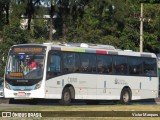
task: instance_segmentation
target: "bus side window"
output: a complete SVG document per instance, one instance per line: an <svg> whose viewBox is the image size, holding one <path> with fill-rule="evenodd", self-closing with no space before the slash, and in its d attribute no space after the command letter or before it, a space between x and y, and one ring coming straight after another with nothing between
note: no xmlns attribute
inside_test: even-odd
<svg viewBox="0 0 160 120"><path fill-rule="evenodd" d="M79 72L79 57L77 53L70 53L64 52L63 55L63 70L65 73L78 72Z"/></svg>
<svg viewBox="0 0 160 120"><path fill-rule="evenodd" d="M79 72L80 70L80 66L79 68L80 64L80 61L78 53L75 53L75 63L74 72Z"/></svg>
<svg viewBox="0 0 160 120"><path fill-rule="evenodd" d="M59 55L55 55L51 54L52 55L49 55L47 66L47 79L52 78L58 75L59 73L60 75L61 69L61 65L60 67L61 63L61 60Z"/></svg>
<svg viewBox="0 0 160 120"><path fill-rule="evenodd" d="M51 57L50 66L50 71L53 72L60 72L60 57L55 55Z"/></svg>
<svg viewBox="0 0 160 120"><path fill-rule="evenodd" d="M80 54L81 64L80 62L81 68L81 72L85 72L84 73L86 72L88 73L92 73L96 72L96 56L93 54L86 54L82 53Z"/></svg>
<svg viewBox="0 0 160 120"><path fill-rule="evenodd" d="M97 63L98 73L103 74L112 74L112 57L108 55L97 55Z"/></svg>
<svg viewBox="0 0 160 120"><path fill-rule="evenodd" d="M146 59L142 59L145 60L143 62L144 66L143 64L144 68L144 75L147 76L153 77L157 76L156 72L157 74L157 70L156 67L157 69L156 63L156 59L150 58L144 58Z"/></svg>
<svg viewBox="0 0 160 120"><path fill-rule="evenodd" d="M74 57L74 53L63 53L63 71L66 72L73 72L74 71L75 61Z"/></svg>
<svg viewBox="0 0 160 120"><path fill-rule="evenodd" d="M122 75L126 75L127 73L127 57L121 56L115 56L113 57L114 61L114 68L115 74Z"/></svg>
<svg viewBox="0 0 160 120"><path fill-rule="evenodd" d="M128 57L129 73L130 75L139 76L143 74L142 68L142 64L143 64L142 58L136 57Z"/></svg>
<svg viewBox="0 0 160 120"><path fill-rule="evenodd" d="M104 73L105 69L104 63L103 59L99 58L96 58L99 60L97 60L98 68L98 73Z"/></svg>

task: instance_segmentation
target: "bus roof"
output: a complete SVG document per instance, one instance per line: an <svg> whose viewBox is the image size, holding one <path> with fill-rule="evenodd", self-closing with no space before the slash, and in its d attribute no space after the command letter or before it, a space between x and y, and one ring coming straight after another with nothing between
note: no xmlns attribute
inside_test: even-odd
<svg viewBox="0 0 160 120"><path fill-rule="evenodd" d="M80 43L76 43L62 44L46 43L42 44L21 44L15 45L12 47L19 46L43 46L50 47L52 50L65 51L75 52L88 53L105 54L119 55L130 56L148 57L151 57L156 58L156 55L154 53L144 52L137 52L130 50L125 50L115 49L115 47L110 45L94 44Z"/></svg>

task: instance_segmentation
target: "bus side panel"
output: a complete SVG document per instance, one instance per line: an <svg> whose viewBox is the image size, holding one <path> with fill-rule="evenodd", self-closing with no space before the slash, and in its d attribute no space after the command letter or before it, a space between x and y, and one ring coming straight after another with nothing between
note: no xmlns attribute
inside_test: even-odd
<svg viewBox="0 0 160 120"><path fill-rule="evenodd" d="M158 77L150 77L152 78L148 77L140 77L142 78L138 77L137 78L135 77L131 79L134 81L135 81L137 82L133 82L131 83L132 91L132 99L135 100L140 99L144 99L157 98L158 96L158 91L159 91L157 87L158 81ZM139 87L138 88L138 89L135 88Z"/></svg>
<svg viewBox="0 0 160 120"><path fill-rule="evenodd" d="M110 100L118 100L120 99L120 95L122 86L120 85L115 85L115 76L109 75L98 75L97 88L97 99Z"/></svg>
<svg viewBox="0 0 160 120"><path fill-rule="evenodd" d="M97 89L96 91L97 85L97 75L95 74L75 74L75 75L77 79L77 84L75 84L76 93L75 98L78 99L95 99L96 101Z"/></svg>
<svg viewBox="0 0 160 120"><path fill-rule="evenodd" d="M72 85L74 87L75 91L75 99L96 99L96 95L97 91L96 93L97 81L97 75L93 74L82 74L72 73L74 74L70 74L64 75L50 79L46 81L46 98L59 99L61 99L62 93L63 90L66 85Z"/></svg>
<svg viewBox="0 0 160 120"><path fill-rule="evenodd" d="M121 99L120 98L120 97L122 89L126 86L130 88L132 93L132 100L144 99L153 98L159 97L158 96L158 90L157 86L158 82L158 78L156 77L143 77L129 76L107 75L100 75L98 76L97 87L97 99L117 100Z"/></svg>
<svg viewBox="0 0 160 120"><path fill-rule="evenodd" d="M158 82L158 78L156 77L149 78L149 77L126 76L114 75L108 75L88 74L83 74L77 73L79 74L73 73L75 74L69 74L53 78L46 81L46 98L59 99L61 99L62 93L63 90L66 85L71 85L74 87L75 91L75 99L90 99L109 100L119 100L120 98L121 92L124 87L127 86L131 89L132 95L132 100L154 98L158 97L158 90L157 86Z"/></svg>
<svg viewBox="0 0 160 120"><path fill-rule="evenodd" d="M46 85L45 90L46 88L45 92L46 90L46 95L45 96L46 98L55 99L61 99L62 87L63 89L62 85L63 77L56 77L54 78L53 78L46 80Z"/></svg>

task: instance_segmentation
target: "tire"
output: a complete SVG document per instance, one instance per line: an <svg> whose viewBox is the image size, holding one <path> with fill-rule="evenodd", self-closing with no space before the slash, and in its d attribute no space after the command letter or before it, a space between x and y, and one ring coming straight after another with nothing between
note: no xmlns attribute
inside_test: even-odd
<svg viewBox="0 0 160 120"><path fill-rule="evenodd" d="M121 93L120 102L122 104L129 104L131 100L131 93L130 89L126 88L124 88Z"/></svg>
<svg viewBox="0 0 160 120"><path fill-rule="evenodd" d="M60 100L60 104L63 105L71 105L71 93L68 87L64 89L62 93L62 99Z"/></svg>

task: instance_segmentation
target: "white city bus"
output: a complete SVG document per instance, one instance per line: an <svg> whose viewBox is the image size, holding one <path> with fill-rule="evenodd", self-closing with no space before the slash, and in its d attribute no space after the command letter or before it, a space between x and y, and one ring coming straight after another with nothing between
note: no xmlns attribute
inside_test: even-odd
<svg viewBox="0 0 160 120"><path fill-rule="evenodd" d="M124 104L128 104L132 100L149 99L158 97L159 83L156 54L151 53L139 52L116 50L113 46L78 43L76 44L57 45L50 43L46 43L44 44L27 44L15 45L10 49L6 66L4 82L4 97L9 98L12 102L18 99L35 99L39 98L46 99L59 99L61 104L66 105L70 104L73 99L79 99L87 101L87 103L95 101L104 100L118 100Z"/></svg>

